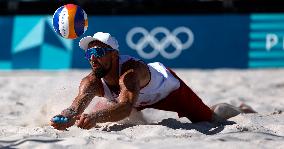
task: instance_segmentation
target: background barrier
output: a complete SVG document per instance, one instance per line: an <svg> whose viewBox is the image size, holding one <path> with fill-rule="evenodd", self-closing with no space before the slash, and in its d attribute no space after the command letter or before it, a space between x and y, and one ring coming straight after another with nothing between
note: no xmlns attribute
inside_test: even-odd
<svg viewBox="0 0 284 149"><path fill-rule="evenodd" d="M224 15L220 14L214 15L193 15L183 16L177 15L137 16L88 16L89 22L89 26L87 32L82 36L92 35L98 31L108 32L115 36L119 42L121 54L128 54L142 59L147 62L159 61L170 67L177 68L243 68L284 67L284 14L277 13L273 14L265 14L250 14L236 15L230 14ZM64 39L56 34L52 29L52 16L30 15L18 15L16 16L0 16L1 37L0 44L0 69L60 69L83 68L89 68L88 62L84 58L84 54L78 45L80 38L73 40Z"/></svg>

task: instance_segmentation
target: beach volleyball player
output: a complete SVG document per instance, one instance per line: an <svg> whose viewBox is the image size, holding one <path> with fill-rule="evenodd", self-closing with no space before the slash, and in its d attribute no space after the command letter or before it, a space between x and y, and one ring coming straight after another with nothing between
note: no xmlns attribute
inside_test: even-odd
<svg viewBox="0 0 284 149"><path fill-rule="evenodd" d="M177 112L179 117L187 117L192 123L206 121L218 123L241 113L248 113L255 112L248 106L243 104L239 108L225 103L215 105L210 108L202 102L200 98L178 77L174 71L159 62L155 62L146 64L142 60L126 55L120 55L118 50L119 46L117 40L108 33L96 32L93 37L88 36L81 39L79 45L85 52L85 57L89 60L92 70L89 75L83 78L79 87L79 92L70 107L62 111L58 116L65 118L65 122L58 122L52 119L50 124L56 129L63 130L75 124L79 127L85 129L89 129L93 127L98 123L119 121L129 116L133 109L141 110L147 108L152 108L169 111ZM99 101L94 107L91 113L83 114L84 111L95 96L104 97L108 100Z"/></svg>

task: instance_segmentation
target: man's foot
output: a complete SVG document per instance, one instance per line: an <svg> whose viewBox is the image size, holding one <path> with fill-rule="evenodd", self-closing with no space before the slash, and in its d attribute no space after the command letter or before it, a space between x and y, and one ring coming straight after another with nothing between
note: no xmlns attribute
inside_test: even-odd
<svg viewBox="0 0 284 149"><path fill-rule="evenodd" d="M210 109L219 117L223 119L228 119L237 115L241 113L242 113L241 109L239 109L239 108L226 103L221 103L217 104L211 107Z"/></svg>
<svg viewBox="0 0 284 149"><path fill-rule="evenodd" d="M252 109L253 108L243 103L239 106L239 107L242 112L245 113L258 113Z"/></svg>

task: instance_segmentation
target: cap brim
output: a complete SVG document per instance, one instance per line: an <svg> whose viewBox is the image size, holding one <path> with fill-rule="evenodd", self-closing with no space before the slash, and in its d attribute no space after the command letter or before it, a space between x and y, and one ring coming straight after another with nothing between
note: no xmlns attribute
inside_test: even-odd
<svg viewBox="0 0 284 149"><path fill-rule="evenodd" d="M88 44L92 41L97 40L91 36L87 36L83 38L82 38L79 43L79 47L84 50L87 50L88 48Z"/></svg>

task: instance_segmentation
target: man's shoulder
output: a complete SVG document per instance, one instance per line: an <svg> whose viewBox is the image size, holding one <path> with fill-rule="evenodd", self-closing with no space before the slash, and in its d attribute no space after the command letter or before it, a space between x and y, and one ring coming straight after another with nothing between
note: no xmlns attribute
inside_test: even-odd
<svg viewBox="0 0 284 149"><path fill-rule="evenodd" d="M90 73L82 79L81 83L80 84L80 88L85 92L89 92L93 93L97 96L98 96L102 97L104 93L103 87L102 80L98 78L97 79L92 71L91 73Z"/></svg>
<svg viewBox="0 0 284 149"><path fill-rule="evenodd" d="M143 86L149 82L151 73L150 72L147 64L146 64L142 61L138 61L131 59L129 60L122 65L121 70L121 76L124 76L125 73L134 72L138 78L138 79L140 83L140 87ZM131 80L130 82L132 82Z"/></svg>
<svg viewBox="0 0 284 149"><path fill-rule="evenodd" d="M121 74L122 74L127 71L131 69L133 69L135 71L142 72L140 71L145 71L149 70L147 68L148 66L142 61L138 61L134 59L130 59L128 60L122 64L121 69Z"/></svg>
<svg viewBox="0 0 284 149"><path fill-rule="evenodd" d="M93 73L95 72L90 72L89 74L82 79L82 82L88 83L92 83L97 82L102 80L97 78L96 78L95 74Z"/></svg>

